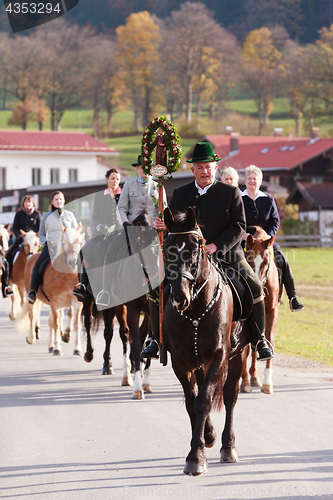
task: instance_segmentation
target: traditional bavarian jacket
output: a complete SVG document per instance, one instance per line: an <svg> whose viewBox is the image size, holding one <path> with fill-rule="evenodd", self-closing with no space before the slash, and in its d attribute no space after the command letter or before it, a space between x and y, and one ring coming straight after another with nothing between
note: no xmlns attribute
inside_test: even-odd
<svg viewBox="0 0 333 500"><path fill-rule="evenodd" d="M40 213L36 210L30 214L28 214L23 210L19 210L16 214L13 223L13 231L15 236L17 237L21 236L20 231L21 229L26 232L31 231L38 232L40 225L41 221L41 217Z"/></svg>
<svg viewBox="0 0 333 500"><path fill-rule="evenodd" d="M158 191L158 184L150 177L145 181L142 182L140 177L136 179L125 183L120 196L118 204L119 213L122 225L126 222L131 222L139 215L145 212L153 222L158 213L158 200L159 196ZM165 191L163 187L163 203L164 209L167 205L167 200Z"/></svg>
<svg viewBox="0 0 333 500"><path fill-rule="evenodd" d="M275 236L280 226L280 219L277 207L274 198L270 195L259 190L255 200L249 197L247 189L242 192L242 196L246 218L247 233L255 234L255 230L249 226L259 226L263 228L269 236Z"/></svg>
<svg viewBox="0 0 333 500"><path fill-rule="evenodd" d="M241 194L238 188L225 184L219 182L215 182L200 196L198 189L195 182L191 182L174 190L173 196L170 203L170 208L173 214L179 212L186 211L188 207L192 207L196 213L197 219L207 244L214 243L218 249L216 257L230 263L236 263L245 258L241 244L242 238L245 233L245 217Z"/></svg>
<svg viewBox="0 0 333 500"><path fill-rule="evenodd" d="M67 210L61 210L60 212L56 209L53 211L51 210L45 213L42 218L40 227L39 236L40 242L44 245L46 241L50 241L56 245L58 245L61 240L60 222L67 228L71 227L76 229L78 225L77 221L73 213Z"/></svg>

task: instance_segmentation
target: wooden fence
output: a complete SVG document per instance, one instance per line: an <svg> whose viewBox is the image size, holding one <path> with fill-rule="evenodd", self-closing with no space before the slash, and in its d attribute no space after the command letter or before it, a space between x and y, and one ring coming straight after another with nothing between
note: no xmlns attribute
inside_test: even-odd
<svg viewBox="0 0 333 500"><path fill-rule="evenodd" d="M333 247L333 241L332 236L325 236L317 234L318 235L280 235L275 237L276 242L281 246L292 247Z"/></svg>

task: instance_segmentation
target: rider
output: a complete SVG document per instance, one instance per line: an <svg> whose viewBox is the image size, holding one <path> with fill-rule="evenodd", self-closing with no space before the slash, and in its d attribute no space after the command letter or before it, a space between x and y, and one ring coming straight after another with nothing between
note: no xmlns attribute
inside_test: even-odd
<svg viewBox="0 0 333 500"><path fill-rule="evenodd" d="M119 200L121 192L120 183L120 172L115 168L111 168L105 173L106 189L95 194L93 213L92 219L94 227L92 237L83 247L81 251L81 258L82 266L79 275L79 283L73 288L73 293L79 301L83 301L88 281L88 276L85 267L89 268L96 263L96 256L105 255L107 249L115 233L114 231L119 225L117 218L117 204Z"/></svg>
<svg viewBox="0 0 333 500"><path fill-rule="evenodd" d="M222 183L229 184L233 186L238 187L239 185L239 177L238 173L233 167L229 166L229 167L224 168L221 174L220 179Z"/></svg>
<svg viewBox="0 0 333 500"><path fill-rule="evenodd" d="M142 213L146 213L153 222L158 213L158 201L159 195L157 182L151 176L144 173L142 169L142 160L140 154L136 162L131 165L136 168L138 175L136 179L125 183L119 200L118 207L120 219L122 226L131 226L133 221ZM110 296L108 290L111 288L110 281L113 277L106 275L104 287L96 298L96 304L107 307L110 303ZM153 331L158 330L156 323L158 323L156 300L156 295L157 291L154 290L148 294L149 296L150 318ZM164 208L168 205L165 191L163 187L163 192ZM109 256L112 260L112 255L107 254L106 259L109 262ZM109 248L111 254L112 247Z"/></svg>
<svg viewBox="0 0 333 500"><path fill-rule="evenodd" d="M50 205L51 203L51 209L43 215L40 226L39 236L40 240L44 247L34 266L31 277L30 289L27 295L28 301L32 304L37 300L37 292L40 280L40 271L44 263L50 259L48 244L58 245L61 239L61 235L60 222L66 228L71 227L77 229L78 224L73 213L64 209L65 199L63 193L60 191L54 191L51 196Z"/></svg>
<svg viewBox="0 0 333 500"><path fill-rule="evenodd" d="M196 143L193 153L193 158L187 161L192 164L191 169L195 177L195 181L175 189L170 205L170 210L174 213L187 210L190 205L195 210L197 219L207 243L206 248L207 253L213 255L217 262L237 270L246 280L251 289L253 296L253 308L249 317L251 329L251 340L252 348L258 351L259 360L267 360L273 357L274 355L264 336L265 326L265 312L263 292L261 283L245 259L241 243L245 228L245 217L241 194L238 188L217 182L215 175L218 167L217 163L221 158L215 154L209 142ZM158 349L158 343L154 340L141 352L142 357L151 357L156 356ZM157 217L154 222L157 230L167 230L164 221Z"/></svg>
<svg viewBox="0 0 333 500"><path fill-rule="evenodd" d="M26 195L22 201L20 209L16 214L13 222L12 231L15 237L15 242L11 245L6 254L6 258L4 260L2 278L2 292L4 298L13 295L13 291L9 284L11 272L12 270L14 257L23 241L20 231L22 229L24 232L33 231L38 234L41 220L40 212L36 208L34 198L30 195Z"/></svg>
<svg viewBox="0 0 333 500"><path fill-rule="evenodd" d="M252 231L253 235L255 231L250 226L261 226L269 236L275 236L280 226L280 217L273 197L267 193L263 192L259 189L261 185L263 177L262 171L254 165L251 165L245 169L245 178L246 190L242 192L242 197L245 210L247 229L248 233L244 236L244 240ZM274 240L273 247L275 261L289 300L290 308L292 312L303 310L304 306L296 294L294 281L291 268L279 245Z"/></svg>

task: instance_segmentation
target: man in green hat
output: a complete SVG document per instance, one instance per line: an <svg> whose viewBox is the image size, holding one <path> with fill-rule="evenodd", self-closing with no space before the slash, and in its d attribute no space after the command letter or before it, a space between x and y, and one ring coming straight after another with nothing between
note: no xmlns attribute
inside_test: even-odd
<svg viewBox="0 0 333 500"><path fill-rule="evenodd" d="M173 214L185 211L190 207L194 209L206 242L206 250L208 254L212 254L217 262L221 261L239 272L246 280L253 294L253 308L249 318L251 326L251 340L252 348L258 352L258 359L266 361L274 356L273 351L269 346L264 336L265 326L265 311L262 284L246 261L241 244L242 238L245 233L246 223L243 204L239 189L233 186L217 182L215 175L218 167L217 163L221 158L215 154L210 143L202 142L195 145L192 159L187 161L192 164L191 169L194 175L194 181L175 189L170 204L170 208ZM142 357L154 357L158 351L157 341L153 339L151 343L141 353ZM163 220L157 217L155 221L155 228L159 230L167 230Z"/></svg>

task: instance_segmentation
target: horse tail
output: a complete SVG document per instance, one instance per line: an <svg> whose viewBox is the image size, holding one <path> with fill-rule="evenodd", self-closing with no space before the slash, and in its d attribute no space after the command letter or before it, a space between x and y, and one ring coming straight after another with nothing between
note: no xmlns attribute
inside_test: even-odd
<svg viewBox="0 0 333 500"><path fill-rule="evenodd" d="M23 304L22 308L20 312L15 321L16 327L19 333L22 334L28 330L30 326L29 312L31 307L33 307L29 303L27 299Z"/></svg>
<svg viewBox="0 0 333 500"><path fill-rule="evenodd" d="M227 371L225 371L222 376L218 381L215 387L214 393L213 395L212 410L217 411L221 411L223 404L223 389L225 382L227 374Z"/></svg>
<svg viewBox="0 0 333 500"><path fill-rule="evenodd" d="M100 311L98 311L95 301L93 301L92 310L93 324L92 328L93 330L93 334L96 334L99 328L99 326L100 320L102 316L102 312Z"/></svg>

